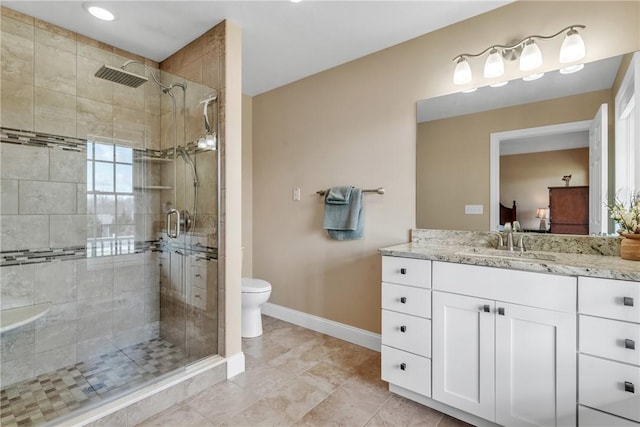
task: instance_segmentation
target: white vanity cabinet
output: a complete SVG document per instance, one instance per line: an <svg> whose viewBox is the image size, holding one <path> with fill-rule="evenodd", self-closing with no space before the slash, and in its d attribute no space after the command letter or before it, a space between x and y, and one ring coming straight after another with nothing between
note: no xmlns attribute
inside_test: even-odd
<svg viewBox="0 0 640 427"><path fill-rule="evenodd" d="M432 283L433 290L432 399L504 426L576 426L576 309L577 279L572 277L442 262L433 262Z"/></svg>
<svg viewBox="0 0 640 427"><path fill-rule="evenodd" d="M579 427L609 426L640 426L640 285L636 282L596 278L580 277L578 292L579 328Z"/></svg>
<svg viewBox="0 0 640 427"><path fill-rule="evenodd" d="M431 396L431 390L431 262L427 260L382 256L382 358L381 367L383 380L424 396Z"/></svg>

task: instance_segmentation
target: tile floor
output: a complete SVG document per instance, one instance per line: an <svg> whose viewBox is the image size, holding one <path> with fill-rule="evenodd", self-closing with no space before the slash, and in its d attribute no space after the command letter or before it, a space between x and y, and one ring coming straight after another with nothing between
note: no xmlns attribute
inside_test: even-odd
<svg viewBox="0 0 640 427"><path fill-rule="evenodd" d="M185 362L184 351L161 339L155 339L97 357L90 361L85 361L11 385L0 390L0 426L5 427L24 427L40 425L77 410L98 404L104 400L141 385L183 366Z"/></svg>
<svg viewBox="0 0 640 427"><path fill-rule="evenodd" d="M139 427L186 427L284 425L291 426L390 426L463 427L467 424L389 392L387 383L380 379L380 353L269 317L263 316L264 333L261 337L243 340L243 349L246 359L246 371L235 377L212 386L187 401L175 405L143 422Z"/></svg>

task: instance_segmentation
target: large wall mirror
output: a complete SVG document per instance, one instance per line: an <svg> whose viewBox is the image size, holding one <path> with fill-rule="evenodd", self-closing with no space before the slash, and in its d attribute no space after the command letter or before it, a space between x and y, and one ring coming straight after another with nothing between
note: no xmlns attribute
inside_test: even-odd
<svg viewBox="0 0 640 427"><path fill-rule="evenodd" d="M533 81L513 80L503 87L483 87L471 93L458 93L419 101L417 107L417 177L416 224L418 228L434 228L468 230L496 230L501 229L500 204L511 209L515 200L517 209L516 218L526 231L571 234L610 234L614 232L605 203L621 192L625 193L639 188L640 165L639 132L627 132L625 146L625 170L622 174L615 132L622 135L621 122L630 115L632 124L640 122L640 105L632 100L639 98L633 84L638 78L637 55L629 54L587 63L582 70L567 75L554 70ZM625 76L631 72L631 89L626 89ZM568 209L569 219L563 219L562 205ZM624 102L623 90L634 95ZM555 201L549 211L550 197Z"/></svg>

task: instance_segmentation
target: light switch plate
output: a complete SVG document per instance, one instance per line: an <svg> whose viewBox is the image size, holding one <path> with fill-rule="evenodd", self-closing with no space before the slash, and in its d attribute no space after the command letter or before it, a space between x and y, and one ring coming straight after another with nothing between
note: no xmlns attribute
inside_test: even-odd
<svg viewBox="0 0 640 427"><path fill-rule="evenodd" d="M301 199L301 192L300 188L294 188L293 191L292 198L293 196L293 201L300 201Z"/></svg>
<svg viewBox="0 0 640 427"><path fill-rule="evenodd" d="M483 205L465 205L465 214L476 215L482 215L483 213Z"/></svg>

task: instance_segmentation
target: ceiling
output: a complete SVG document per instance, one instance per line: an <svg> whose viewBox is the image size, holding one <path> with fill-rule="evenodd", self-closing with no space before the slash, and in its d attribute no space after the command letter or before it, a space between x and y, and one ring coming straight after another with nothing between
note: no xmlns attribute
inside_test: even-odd
<svg viewBox="0 0 640 427"><path fill-rule="evenodd" d="M116 14L117 20L110 22L98 21L83 9L81 1L15 1L3 0L2 5L7 7L141 56L160 62L226 18L241 27L243 48L243 93L250 95L256 95L366 55L502 6L512 0L494 1L475 0L457 1L372 1L304 0L297 4L286 0L274 1L97 1L83 2L104 6Z"/></svg>

